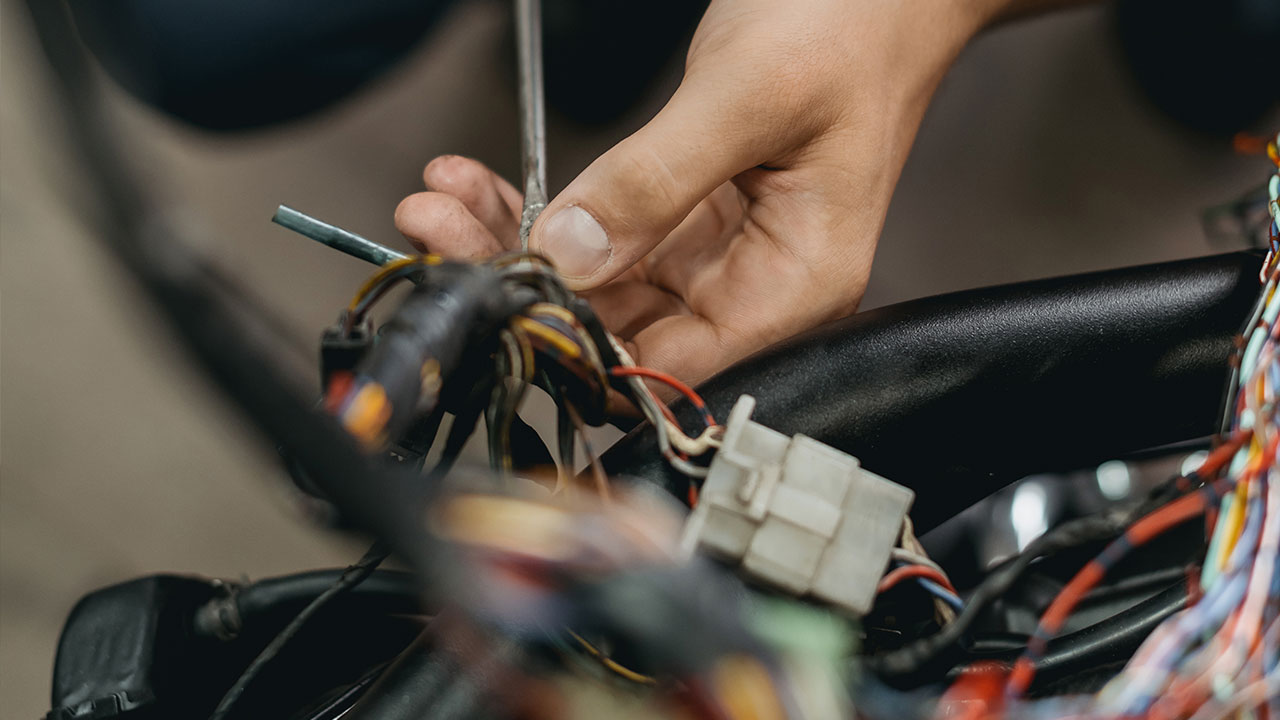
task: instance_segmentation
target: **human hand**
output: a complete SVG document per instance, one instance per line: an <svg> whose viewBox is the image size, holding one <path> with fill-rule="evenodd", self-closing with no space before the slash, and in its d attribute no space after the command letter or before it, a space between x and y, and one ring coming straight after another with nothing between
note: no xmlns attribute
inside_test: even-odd
<svg viewBox="0 0 1280 720"><path fill-rule="evenodd" d="M865 289L876 244L895 185L932 92L967 39L1009 3L998 0L797 0L714 0L693 37L683 81L669 103L648 124L595 161L550 203L532 230L530 247L552 259L570 287L581 292L639 363L696 383L773 342L854 311ZM423 172L428 191L407 197L396 210L396 225L418 248L451 257L477 259L517 247L521 197L514 187L477 162L453 155L433 160Z"/></svg>

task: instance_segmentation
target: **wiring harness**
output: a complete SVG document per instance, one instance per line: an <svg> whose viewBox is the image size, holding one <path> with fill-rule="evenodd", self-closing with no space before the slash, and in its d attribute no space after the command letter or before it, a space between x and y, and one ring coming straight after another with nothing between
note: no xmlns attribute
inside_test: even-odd
<svg viewBox="0 0 1280 720"><path fill-rule="evenodd" d="M1072 521L1050 531L968 593L960 593L915 536L907 517L874 593L889 605L904 600L904 588L913 586L932 617L902 615L891 622L891 631L915 638L896 649L864 655L847 693L836 684L802 690L803 679L787 670L782 647L751 628L739 606L701 640L712 651L690 663L688 642L665 631L625 631L634 620L618 617L616 587L650 595L647 605L628 604L628 614L643 617L667 609L706 619L693 588L720 572L701 562L688 566L666 542L676 522L662 510L643 520L635 493L616 488L587 444L587 426L603 424L622 399L654 427L657 450L671 467L690 478L687 505L697 506L708 458L719 448L723 430L696 392L676 379L637 365L584 302L565 289L548 260L527 252L510 253L480 264L451 263L433 255L392 258L364 284L325 337L324 406L366 451L423 466L445 409L456 416L430 481L442 481L479 420L487 425L490 466L503 483L496 495L467 490L438 504L442 520L434 525L445 545L461 549L447 564L476 629L502 627L494 636L519 638L519 651L489 643L484 657L523 655L544 644L570 666L594 663L606 674L635 687L673 688L702 715L735 717L732 706L770 709L763 717L821 717L802 707L815 692L830 706L875 693L876 678L937 678L967 661L969 635L980 616L1044 557L1090 543L1107 542L1104 549L1063 587L1011 666L979 660L963 671L939 704L924 703L913 714L1056 717L1074 713L1120 717L1207 717L1272 703L1277 690L1277 547L1280 543L1280 494L1276 490L1275 382L1280 381L1276 328L1280 302L1277 286L1276 178L1271 180L1271 246L1260 273L1263 289L1242 334L1233 362L1219 445L1195 471L1171 480L1136 507ZM1194 585L1172 588L1088 630L1128 644L1151 632L1123 670L1100 693L1025 700L1040 669L1096 650L1079 650L1074 637L1055 641L1073 611L1131 551L1203 516L1211 535ZM557 454L527 451L537 437L517 416L531 385L548 393L557 407ZM687 433L644 380L662 382L689 400L703 421L700 433ZM555 462L552 502L511 493L510 479L534 473L531 464ZM414 285L406 299L376 334L370 320L373 307L403 281ZM581 442L590 468L587 481L574 475L576 444ZM833 667L853 652L848 648L827 657ZM583 489L601 505L581 502ZM529 607L513 608L512 596Z"/></svg>
<svg viewBox="0 0 1280 720"><path fill-rule="evenodd" d="M28 8L63 89L72 138L101 189L104 236L206 370L266 435L295 454L305 485L382 539L324 590L296 594L306 605L231 686L214 715L228 717L256 674L324 605L378 575L377 564L392 551L421 578L423 595L445 601L415 651L428 647L426 663L409 654L375 684L396 701L404 667L435 702L423 716L558 715L546 687L580 692L563 668L594 669L624 691L607 699L641 696L673 715L715 718L989 716L1219 717L1259 711L1275 717L1280 643L1280 495L1277 470L1276 383L1280 382L1278 269L1280 171L1269 182L1270 250L1261 270L1262 292L1238 345L1219 444L1198 469L1165 485L1137 509L1073 521L1049 531L967 593L959 593L904 525L877 589L884 600L905 589L918 591L935 628L907 639L902 648L859 658L857 622L774 593L756 592L709 562L683 559L674 546L683 510L594 471L580 493L572 473L574 438L606 415L612 393L634 406L657 429L657 449L669 465L697 479L721 432L704 402L673 378L637 366L582 302L564 289L545 260L524 252L476 265L390 255L326 336L323 410L316 414L292 381L270 319L225 277L195 255L130 176L71 28L56 4L31 2ZM1026 699L1066 620L1089 592L1130 552L1202 517L1210 536L1184 611L1161 595L1156 628L1123 670L1098 694ZM1061 590L1013 668L984 665L962 674L938 704L936 693L893 692L875 684L947 659L984 608L1040 558L1099 539L1110 543ZM529 384L549 392L558 406L560 465L551 499L509 487L522 468L516 449L517 411ZM445 473L482 417L488 425L493 474ZM683 430L644 380L665 382L694 403L705 427L695 435ZM376 718L358 696L375 693L371 675L342 692L344 706L314 717ZM371 309L404 280L415 287L376 335L369 319ZM455 414L439 460L424 483L421 471L444 409ZM1267 152L1280 168L1274 141Z"/></svg>
<svg viewBox="0 0 1280 720"><path fill-rule="evenodd" d="M976 666L952 687L938 711L945 717L1017 717L1218 718L1265 711L1267 717L1280 717L1280 489L1277 448L1280 438L1276 401L1280 374L1280 295L1276 288L1280 277L1280 154L1280 134L1265 149L1278 171L1269 179L1270 246L1260 271L1261 294L1239 338L1226 397L1221 443L1195 471L1175 479L1125 519L1122 532L1072 578L1045 611L1026 648L1009 673L988 665ZM1209 538L1198 574L1192 578L1193 602L1158 625L1122 670L1096 695L1058 697L1032 701L1023 700L1049 643L1088 592L1127 554L1175 527L1203 516ZM893 669L911 665L944 645L935 638L892 658L880 659ZM998 570L969 601L984 600L987 583L1005 584ZM1003 680L975 680L984 674ZM1049 543L1061 530L1045 537Z"/></svg>
<svg viewBox="0 0 1280 720"><path fill-rule="evenodd" d="M586 426L604 424L611 392L626 401L657 429L658 449L672 466L692 478L706 477L706 469L690 460L715 449L721 429L691 387L664 373L637 366L620 342L605 330L589 305L566 290L549 262L535 254L518 251L478 265L449 262L431 254L390 261L361 287L335 327L325 334L326 345L359 350L345 354L346 366L325 366L325 406L366 449L380 450L399 445L398 457L422 457L431 444L405 440L414 422L438 420L436 412L443 405L456 412L449 460L481 416L488 427L491 466L507 475L515 469L511 434L519 421L517 412L531 385L548 392L558 408L558 489L563 489L573 475L575 437L586 444ZM701 409L704 426L699 434L687 434L644 380L661 382L690 398ZM375 337L366 327L371 308L399 282L412 280L417 287ZM587 453L596 491L607 498L610 484L592 452ZM450 398L448 390L464 389Z"/></svg>

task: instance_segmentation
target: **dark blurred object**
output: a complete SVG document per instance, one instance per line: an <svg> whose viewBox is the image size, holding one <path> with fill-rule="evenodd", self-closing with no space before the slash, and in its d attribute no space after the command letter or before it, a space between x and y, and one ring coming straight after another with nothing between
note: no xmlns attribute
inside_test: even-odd
<svg viewBox="0 0 1280 720"><path fill-rule="evenodd" d="M431 27L453 0L309 0L305 2L254 2L219 0L73 0L70 4L82 38L109 74L122 86L143 101L195 125L218 130L247 129L291 119L328 106L399 60Z"/></svg>
<svg viewBox="0 0 1280 720"><path fill-rule="evenodd" d="M327 0L258 3L203 0L175 3L164 0L72 0L71 6L83 39L115 80L143 101L200 127L223 130L245 129L288 120L325 107L381 73L406 54L451 4L453 0L368 0L356 3ZM1280 45L1280 4L1270 0L1121 0L1117 15L1121 43L1139 83L1159 107L1190 128L1213 133L1229 133L1251 126L1280 98L1280 83L1275 79L1276 50ZM690 35L707 4L706 0L655 0L646 4L613 0L546 0L544 10L547 102L576 122L595 124L612 121L632 106Z"/></svg>
<svg viewBox="0 0 1280 720"><path fill-rule="evenodd" d="M1211 242L1224 246L1246 247L1264 249L1269 245L1271 218L1267 207L1268 191L1265 182L1232 200L1207 208L1201 214L1201 223L1206 237ZM1280 85L1280 73L1276 82ZM1280 45L1276 51L1280 56Z"/></svg>
<svg viewBox="0 0 1280 720"><path fill-rule="evenodd" d="M70 5L83 40L113 79L142 101L194 125L213 130L242 130L290 120L330 105L394 65L429 31L454 0L323 0L262 2L199 0L177 3L166 0L72 0ZM547 100L561 113L580 123L605 123L631 107L689 35L707 4L702 0L658 0L644 4L619 0L547 0L544 11Z"/></svg>
<svg viewBox="0 0 1280 720"><path fill-rule="evenodd" d="M189 621L197 607L214 596L218 589L205 580L172 576L152 576L105 588L83 598L73 610L62 632L53 679L51 720L110 717L126 713L150 716L160 696L189 694L197 674L182 672L189 667L185 656L201 647L214 644L210 641L193 638Z"/></svg>
<svg viewBox="0 0 1280 720"><path fill-rule="evenodd" d="M557 111L580 123L600 124L612 121L632 106L652 83L677 51L683 48L708 4L707 0L651 0L647 2L630 2L626 0L544 0L544 55L547 101Z"/></svg>
<svg viewBox="0 0 1280 720"><path fill-rule="evenodd" d="M216 701L250 661L290 621L298 609L326 589L341 571L328 570L267 579L239 588L231 584L192 576L154 575L97 590L81 599L65 623L56 658L49 720L75 720L116 717L142 719L207 717ZM246 716L288 718L312 715L311 707L363 688L422 631L416 583L409 574L380 571L351 593L322 610L282 655L281 667L268 668L263 674L267 681L247 692Z"/></svg>
<svg viewBox="0 0 1280 720"><path fill-rule="evenodd" d="M1198 131L1215 134L1230 134L1253 126L1280 98L1280 3L1275 0L1122 0L1117 7L1117 23L1122 46L1139 84L1158 107L1179 122Z"/></svg>

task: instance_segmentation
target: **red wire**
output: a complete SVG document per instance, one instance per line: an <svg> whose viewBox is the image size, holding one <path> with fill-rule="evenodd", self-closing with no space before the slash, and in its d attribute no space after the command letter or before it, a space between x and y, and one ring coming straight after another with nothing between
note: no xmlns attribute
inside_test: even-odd
<svg viewBox="0 0 1280 720"><path fill-rule="evenodd" d="M1223 443L1214 449L1195 472L1197 476L1203 479L1213 476L1233 457L1236 452L1252 434L1250 430L1237 430L1237 431Z"/></svg>
<svg viewBox="0 0 1280 720"><path fill-rule="evenodd" d="M882 593L890 589L906 579L921 577L930 580L953 594L957 594L955 589L945 575L932 568L922 565L905 565L894 570L884 576L878 585L877 592Z"/></svg>
<svg viewBox="0 0 1280 720"><path fill-rule="evenodd" d="M696 407L710 426L716 424L707 407L704 400L689 386L677 378L669 374L649 368L641 367L616 366L609 369L610 375L622 377L634 376L647 378L661 382L673 388L682 394Z"/></svg>
<svg viewBox="0 0 1280 720"><path fill-rule="evenodd" d="M1183 496L1144 516L1129 527L1123 535L1106 547L1100 555L1085 565L1062 589L1042 616L1029 648L1016 662L1006 685L1007 695L1018 698L1028 688L1035 674L1035 660L1050 636L1055 635L1080 601L1103 577L1119 557L1171 528L1205 512L1210 504L1212 486L1206 486L1194 494ZM1250 436L1250 431L1240 431L1213 451L1195 473L1202 478L1212 477L1234 454ZM1275 456L1275 442L1264 450L1263 456L1269 463Z"/></svg>
<svg viewBox="0 0 1280 720"><path fill-rule="evenodd" d="M1045 640L1054 635L1081 600L1105 575L1108 569L1107 565L1095 558L1085 565L1062 589L1041 617L1035 637ZM1139 519L1116 543L1124 543L1131 547L1139 545L1162 532L1204 512L1207 504L1207 495L1202 491L1192 495L1184 496ZM1028 688L1036 672L1032 653L1025 653L1017 661L1009 677L1006 689L1009 696L1018 697ZM1109 545L1107 550L1117 546Z"/></svg>

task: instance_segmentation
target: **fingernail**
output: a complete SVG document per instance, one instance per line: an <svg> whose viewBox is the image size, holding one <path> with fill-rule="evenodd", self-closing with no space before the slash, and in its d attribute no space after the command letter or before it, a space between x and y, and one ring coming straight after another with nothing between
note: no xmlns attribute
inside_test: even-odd
<svg viewBox="0 0 1280 720"><path fill-rule="evenodd" d="M611 253L611 247L605 230L588 212L577 206L570 206L559 211L547 221L541 231L541 249L553 262L563 276L580 278L592 275L606 263Z"/></svg>

